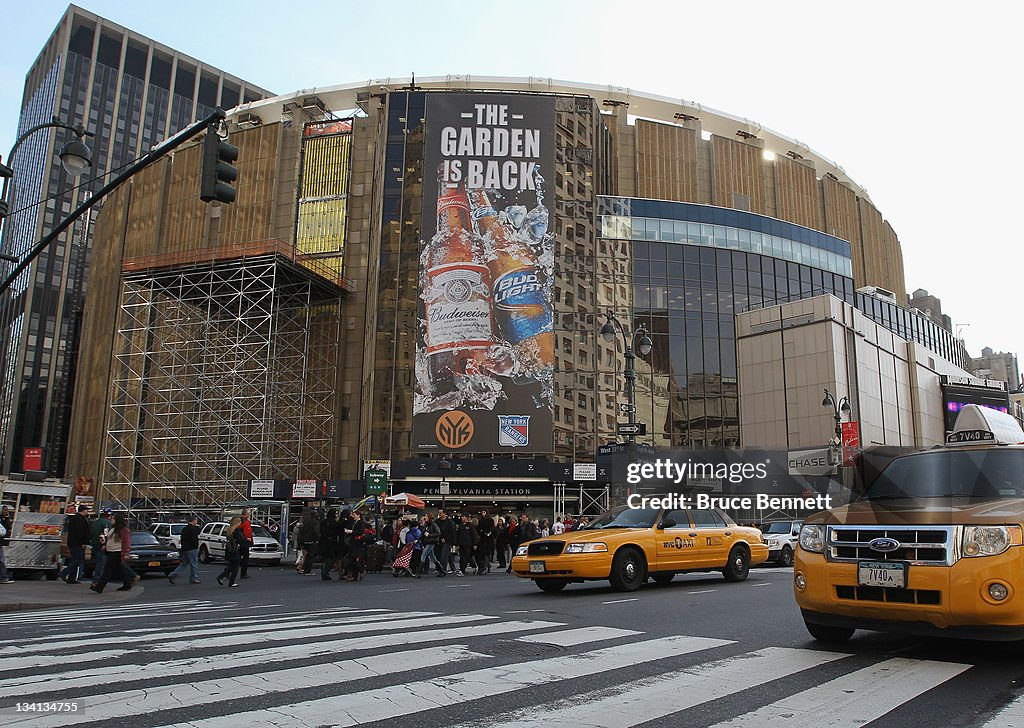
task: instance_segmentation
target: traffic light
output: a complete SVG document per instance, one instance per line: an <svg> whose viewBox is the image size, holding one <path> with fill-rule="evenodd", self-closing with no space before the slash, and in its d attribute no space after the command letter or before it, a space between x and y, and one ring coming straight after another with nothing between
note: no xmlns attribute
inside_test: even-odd
<svg viewBox="0 0 1024 728"><path fill-rule="evenodd" d="M232 163L238 159L238 148L221 139L212 127L207 133L204 141L200 199L206 203L214 200L224 203L232 203L236 197L236 191L231 185L237 178L238 172Z"/></svg>

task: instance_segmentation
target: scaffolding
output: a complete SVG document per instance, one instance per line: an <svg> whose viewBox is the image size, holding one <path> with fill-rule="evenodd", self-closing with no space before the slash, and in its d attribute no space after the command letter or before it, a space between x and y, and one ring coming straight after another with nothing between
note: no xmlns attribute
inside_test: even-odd
<svg viewBox="0 0 1024 728"><path fill-rule="evenodd" d="M104 497L136 511L211 510L247 497L251 479L328 479L337 435L336 382L344 279L274 242L191 254L126 260L123 267L117 332L114 343L105 462Z"/></svg>

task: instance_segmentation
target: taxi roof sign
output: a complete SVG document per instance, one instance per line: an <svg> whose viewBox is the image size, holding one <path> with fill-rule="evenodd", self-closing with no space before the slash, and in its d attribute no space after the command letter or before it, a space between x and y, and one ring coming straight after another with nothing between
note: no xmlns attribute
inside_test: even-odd
<svg viewBox="0 0 1024 728"><path fill-rule="evenodd" d="M1024 431L1016 420L1009 414L974 404L968 404L963 407L956 420L953 432L947 436L947 443L952 444L969 443L1024 444Z"/></svg>

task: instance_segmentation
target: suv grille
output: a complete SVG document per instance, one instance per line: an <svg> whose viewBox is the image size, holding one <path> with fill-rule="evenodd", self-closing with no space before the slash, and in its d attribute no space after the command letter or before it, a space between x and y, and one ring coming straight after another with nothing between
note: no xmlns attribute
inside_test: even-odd
<svg viewBox="0 0 1024 728"><path fill-rule="evenodd" d="M547 556L558 555L562 553L565 544L561 541L536 541L528 543L528 556Z"/></svg>
<svg viewBox="0 0 1024 728"><path fill-rule="evenodd" d="M933 565L951 565L958 560L959 528L951 526L936 526L921 528L870 526L829 526L827 559L836 562L856 562L862 560L908 562L912 564ZM880 537L899 541L899 546L895 551L883 552L874 550L870 545L871 541Z"/></svg>

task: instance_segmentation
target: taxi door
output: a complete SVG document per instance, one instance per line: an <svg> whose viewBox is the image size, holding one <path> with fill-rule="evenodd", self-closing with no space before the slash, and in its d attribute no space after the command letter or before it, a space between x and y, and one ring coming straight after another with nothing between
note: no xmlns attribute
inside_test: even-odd
<svg viewBox="0 0 1024 728"><path fill-rule="evenodd" d="M693 527L688 510L671 510L662 515L661 524L671 519L675 524L665 528L658 528L653 531L656 541L657 563L657 569L661 571L680 570L696 568L698 559L696 545L697 532Z"/></svg>
<svg viewBox="0 0 1024 728"><path fill-rule="evenodd" d="M696 534L696 549L701 565L717 567L725 565L733 539L733 527L729 527L725 521L716 511L709 509L695 509L690 511Z"/></svg>

